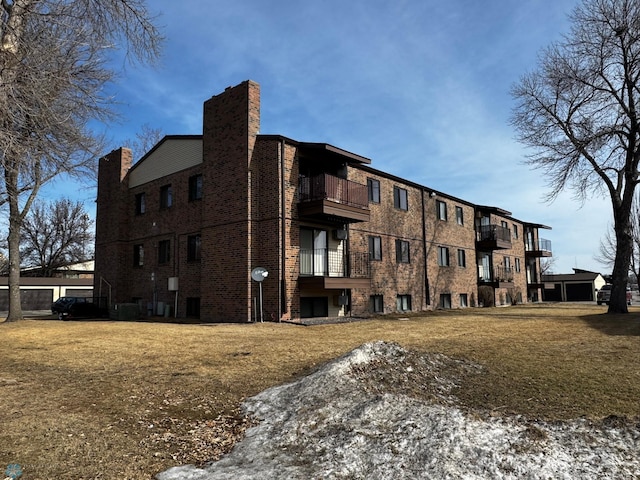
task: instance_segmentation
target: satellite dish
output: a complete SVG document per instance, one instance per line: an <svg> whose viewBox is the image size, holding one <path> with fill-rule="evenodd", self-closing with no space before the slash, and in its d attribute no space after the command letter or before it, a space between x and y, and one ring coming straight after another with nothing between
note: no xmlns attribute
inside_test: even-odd
<svg viewBox="0 0 640 480"><path fill-rule="evenodd" d="M257 267L253 269L251 273L251 277L254 281L258 282L262 282L268 275L268 271L263 267Z"/></svg>

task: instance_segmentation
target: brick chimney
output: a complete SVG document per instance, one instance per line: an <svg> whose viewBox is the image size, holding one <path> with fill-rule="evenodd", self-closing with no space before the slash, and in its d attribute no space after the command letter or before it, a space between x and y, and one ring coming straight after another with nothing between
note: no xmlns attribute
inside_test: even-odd
<svg viewBox="0 0 640 480"><path fill-rule="evenodd" d="M242 322L250 320L251 302L250 270L251 246L251 165L254 147L260 126L260 86L255 82L248 80L213 97L204 103L203 130L203 219L202 242L208 249L202 264L203 284L214 285L208 292L202 292L201 303L201 317L209 317L215 321L237 321Z"/></svg>

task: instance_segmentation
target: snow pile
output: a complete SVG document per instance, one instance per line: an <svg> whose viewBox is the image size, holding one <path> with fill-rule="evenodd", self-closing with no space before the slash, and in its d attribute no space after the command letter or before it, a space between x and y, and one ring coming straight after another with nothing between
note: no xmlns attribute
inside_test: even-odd
<svg viewBox="0 0 640 480"><path fill-rule="evenodd" d="M636 428L597 427L584 420L551 423L529 422L520 418L483 418L458 409L450 392L456 384L456 371L461 375L479 367L450 359L441 355L415 355L396 345L378 342L364 345L295 383L271 388L245 402L246 411L261 421L248 431L245 439L226 457L202 469L190 465L172 468L158 475L157 480L286 479L547 479L640 478L640 431Z"/></svg>

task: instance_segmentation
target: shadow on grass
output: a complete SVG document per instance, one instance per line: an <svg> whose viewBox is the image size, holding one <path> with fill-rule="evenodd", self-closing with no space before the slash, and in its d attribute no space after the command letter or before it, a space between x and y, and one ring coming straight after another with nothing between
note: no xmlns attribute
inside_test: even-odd
<svg viewBox="0 0 640 480"><path fill-rule="evenodd" d="M605 334L613 336L640 336L640 313L636 312L632 312L625 314L611 314L605 313L581 316L580 319L585 322L588 326Z"/></svg>

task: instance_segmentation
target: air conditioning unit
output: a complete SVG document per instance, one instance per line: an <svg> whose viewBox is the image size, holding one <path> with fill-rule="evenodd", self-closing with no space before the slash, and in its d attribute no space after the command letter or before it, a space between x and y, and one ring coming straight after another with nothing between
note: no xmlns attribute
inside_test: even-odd
<svg viewBox="0 0 640 480"><path fill-rule="evenodd" d="M347 234L347 230L345 229L335 229L337 230L333 230L333 238L336 240L346 240L348 235Z"/></svg>

